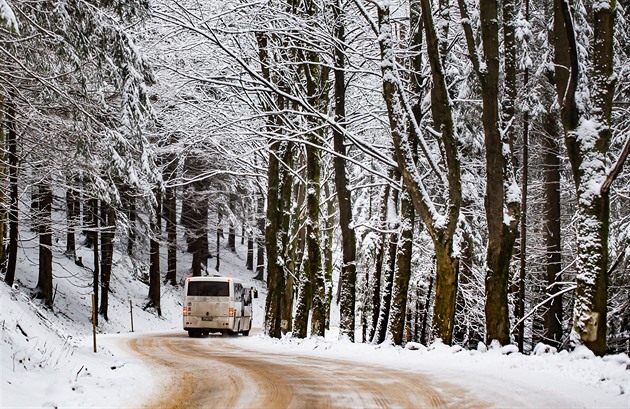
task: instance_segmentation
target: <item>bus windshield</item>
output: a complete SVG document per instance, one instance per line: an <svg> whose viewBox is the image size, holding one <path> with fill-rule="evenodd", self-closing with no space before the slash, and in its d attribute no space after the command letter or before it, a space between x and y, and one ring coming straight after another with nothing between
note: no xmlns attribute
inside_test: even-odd
<svg viewBox="0 0 630 409"><path fill-rule="evenodd" d="M229 282L199 281L190 281L188 284L188 296L202 296L229 297Z"/></svg>

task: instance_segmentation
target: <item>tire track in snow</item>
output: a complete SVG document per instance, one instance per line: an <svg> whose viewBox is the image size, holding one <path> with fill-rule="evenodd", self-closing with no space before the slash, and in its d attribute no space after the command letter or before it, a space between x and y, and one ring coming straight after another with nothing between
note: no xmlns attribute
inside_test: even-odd
<svg viewBox="0 0 630 409"><path fill-rule="evenodd" d="M410 408L479 409L489 407L487 403L471 398L469 392L460 387L442 382L436 382L426 375L363 364L357 362L307 356L263 352L241 348L235 338L211 336L199 339L191 339L183 334L151 335L130 339L129 344L131 350L154 366L166 380L159 386L160 390L154 401L148 403L147 408L278 408Z"/></svg>

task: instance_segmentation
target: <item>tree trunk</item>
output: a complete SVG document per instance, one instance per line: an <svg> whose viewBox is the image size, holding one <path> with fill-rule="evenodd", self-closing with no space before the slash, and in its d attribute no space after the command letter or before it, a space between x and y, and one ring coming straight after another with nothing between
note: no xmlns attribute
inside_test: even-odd
<svg viewBox="0 0 630 409"><path fill-rule="evenodd" d="M99 237L98 233L99 227L99 219L98 214L99 204L99 200L95 198L88 199L88 210L84 213L84 217L90 220L91 225L89 226L90 230L87 234L88 239L89 237L93 248L93 263L94 267L93 274L93 284L94 306L99 306L99 293L100 287L99 283L100 279L99 242ZM94 314L94 325L98 326L98 314Z"/></svg>
<svg viewBox="0 0 630 409"><path fill-rule="evenodd" d="M427 334L426 326L427 328L428 317L429 311L428 311L431 299L431 293L433 288L434 278L432 275L429 280L429 283L427 291L425 303L423 308L423 312L421 328L420 339L420 343L424 345L428 345Z"/></svg>
<svg viewBox="0 0 630 409"><path fill-rule="evenodd" d="M52 308L53 300L53 285L52 262L52 205L53 197L50 185L46 182L42 182L38 184L38 193L37 200L38 204L37 227L39 235L39 273L37 287L38 298L44 299L45 305Z"/></svg>
<svg viewBox="0 0 630 409"><path fill-rule="evenodd" d="M67 224L66 247L65 255L72 257L74 261L76 258L76 229L78 222L78 217L80 213L80 201L76 194L76 190L71 186L70 177L68 183L69 185L66 191L66 206Z"/></svg>
<svg viewBox="0 0 630 409"><path fill-rule="evenodd" d="M498 88L499 74L498 4L496 0L482 0L480 4L481 33L486 72L482 74L482 93L483 109L482 118L486 151L486 171L487 177L485 201L486 216L488 227L488 242L486 258L486 301L485 305L486 327L486 340L488 344L495 339L502 345L510 344L508 308L508 289L509 267L519 219L520 195L512 198L506 189L518 188L513 182L511 159L511 149L506 153L505 147L511 147L508 140L504 140L499 128Z"/></svg>
<svg viewBox="0 0 630 409"><path fill-rule="evenodd" d="M4 98L3 93L0 97L0 178L0 182L2 185L3 189L0 189L0 271L5 273L7 258L5 242L6 240L6 233L8 229L8 214L7 210L10 206L7 202L7 196L4 188L5 182L8 178L7 161L7 146L4 128L5 129L4 113L5 111Z"/></svg>
<svg viewBox="0 0 630 409"><path fill-rule="evenodd" d="M115 210L102 200L101 205L101 219L102 223L101 238L101 285L100 312L105 320L108 321L108 300L113 258L113 244L115 225Z"/></svg>
<svg viewBox="0 0 630 409"><path fill-rule="evenodd" d="M396 261L397 265L393 288L389 326L389 336L395 345L401 345L403 341L405 322L407 307L407 297L411 273L411 266L413 243L414 218L415 214L412 202L406 190L403 190L401 196L401 232Z"/></svg>
<svg viewBox="0 0 630 409"><path fill-rule="evenodd" d="M151 238L150 239L150 254L149 277L149 292L148 294L149 302L145 308L152 307L156 309L158 316L161 316L161 288L160 265L160 252L159 237L161 234L161 194L158 189L155 190L156 202L156 206L154 209L154 214L150 221Z"/></svg>
<svg viewBox="0 0 630 409"><path fill-rule="evenodd" d="M330 330L330 319L332 298L333 278L333 249L334 229L335 207L331 192L329 183L325 183L325 191L327 203L327 211L325 223L324 246L324 265L326 304L326 330Z"/></svg>
<svg viewBox="0 0 630 409"><path fill-rule="evenodd" d="M221 238L223 238L222 220L223 216L220 210L218 212L218 218L216 232L216 261L215 268L217 272L220 271L220 258L221 260L220 251Z"/></svg>
<svg viewBox="0 0 630 409"><path fill-rule="evenodd" d="M247 251L246 268L251 271L255 270L254 269L253 262L254 264L254 241L252 235L251 229L247 231Z"/></svg>
<svg viewBox="0 0 630 409"><path fill-rule="evenodd" d="M527 264L527 227L528 205L527 207L528 193L529 157L529 140L530 118L529 108L525 108L523 115L522 179L521 184L522 195L521 202L520 241L520 258L518 288L518 304L515 313L515 318L520 321L518 327L517 338L519 351L523 353L524 349L525 327L524 317L525 311L525 284ZM524 72L523 88L527 89L529 82L529 67L525 67ZM525 0L525 21L529 21L530 17L529 12L529 0ZM514 82L510 82L508 96L511 96L512 91L516 92L515 86L517 81L514 78ZM511 42L513 39L514 33L513 26L510 24ZM516 49L513 43L509 48L506 44L506 49ZM510 6L513 10L514 3L510 0ZM514 21L513 13L509 21ZM513 117L513 112L507 119ZM509 6L506 4L504 10ZM510 55L510 59L515 56Z"/></svg>
<svg viewBox="0 0 630 409"><path fill-rule="evenodd" d="M174 187L167 187L165 190L165 198L164 202L165 212L168 252L167 257L167 271L165 281L169 283L173 286L177 286L177 226L176 222L177 218L176 213L176 191Z"/></svg>
<svg viewBox="0 0 630 409"><path fill-rule="evenodd" d="M129 222L129 229L127 247L127 253L129 256L133 256L133 250L136 238L136 226L135 226L137 218L136 204L136 200L133 194L129 197L129 206L128 210Z"/></svg>
<svg viewBox="0 0 630 409"><path fill-rule="evenodd" d="M335 184L339 209L339 223L341 232L342 248L342 263L339 284L339 305L340 311L339 334L340 338L347 338L353 343L355 339L356 268L356 242L355 231L353 227L352 202L347 180L345 162L346 151L343 133L335 126L333 132L334 151L340 155L335 155L333 159L335 174ZM341 5L340 0L336 0L333 10L335 18L335 36L337 40L334 52L335 61L334 78L335 120L342 128L346 122L345 45L345 12Z"/></svg>
<svg viewBox="0 0 630 409"><path fill-rule="evenodd" d="M269 150L268 179L267 210L267 221L265 233L265 239L267 258L267 287L268 291L266 303L265 324L265 333L269 336L276 338L281 338L281 314L282 296L284 284L284 275L282 267L279 263L280 250L279 245L280 240L279 237L281 226L282 202L280 196L280 173L278 156L281 154L280 142L271 140Z"/></svg>
<svg viewBox="0 0 630 409"><path fill-rule="evenodd" d="M9 286L13 286L15 275L17 258L18 242L18 211L19 207L18 184L18 169L17 146L16 119L15 105L11 99L12 95L11 92L5 104L7 108L7 126L8 130L7 141L8 155L10 200L9 215L9 242L7 268L5 277L5 281Z"/></svg>
<svg viewBox="0 0 630 409"><path fill-rule="evenodd" d="M299 308L302 307L299 324L293 325L298 337L306 337L306 322L308 318L309 306L312 306L311 329L311 336L324 336L326 319L325 279L322 264L319 215L320 207L320 151L309 144L306 148L306 204L307 208L306 233L306 255L303 260L304 272L302 283L304 288L300 293ZM318 143L316 135L310 134L310 143Z"/></svg>
<svg viewBox="0 0 630 409"><path fill-rule="evenodd" d="M228 240L227 244L228 248L232 253L236 252L236 239L235 226L234 222L233 217L229 217ZM229 206L231 215L233 215L235 208L234 201L235 199L233 194L229 194Z"/></svg>
<svg viewBox="0 0 630 409"><path fill-rule="evenodd" d="M433 81L431 96L431 109L435 128L440 130L448 173L444 175L427 151L423 137L420 133L415 116L400 88L401 81L398 76L393 48L392 28L389 5L379 6L378 15L379 26L382 34L379 38L382 59L381 68L383 80L383 95L387 106L389 122L397 164L414 205L431 235L438 259L436 292L433 323L433 333L447 344L451 344L454 319L457 288L458 260L453 251L453 237L456 229L461 204L460 167L458 149L454 131L450 102L440 55L438 38L432 18L431 7L429 0L421 0L420 5L427 41L427 48ZM445 208L446 215L439 214L422 181L422 177L415 163L412 145L416 140L422 141L422 148L433 172L441 184L448 187L448 202ZM411 4L412 17L418 14L418 2ZM421 37L413 33L414 42L418 42Z"/></svg>
<svg viewBox="0 0 630 409"><path fill-rule="evenodd" d="M255 236L256 246L257 250L256 255L256 276L253 278L260 281L264 281L265 261L265 224L266 220L264 208L264 195L259 191L257 201L257 230Z"/></svg>
<svg viewBox="0 0 630 409"><path fill-rule="evenodd" d="M372 290L372 294L371 301L372 311L368 336L368 340L373 340L375 332L377 328L379 313L380 313L382 272L385 250L385 234L381 234L376 259L376 264L371 286ZM390 191L391 188L389 184L384 187L383 201L381 204L380 215L380 227L384 228L386 224Z"/></svg>
<svg viewBox="0 0 630 409"><path fill-rule="evenodd" d="M554 4L556 22L554 26L556 43L556 66L569 67L568 77L556 78L557 93L561 110L568 156L572 167L578 202L577 219L577 285L573 319L573 340L583 344L600 357L606 353L607 303L608 271L609 197L608 190L601 187L608 176L606 163L611 134L611 112L616 81L613 72L614 15L615 3L611 2L592 7L592 17L591 21L593 31L592 72L590 96L590 104L578 103L578 82L586 73L580 72L575 26L569 4L557 0ZM584 108L590 106L590 112L583 112Z"/></svg>
<svg viewBox="0 0 630 409"><path fill-rule="evenodd" d="M376 329L372 343L379 344L385 340L390 314L391 301L396 262L396 258L399 235L399 223L395 222L386 227L393 232L389 233L387 262L382 293L381 305ZM394 189L391 196L392 196L393 209L398 209L399 205L399 195L398 190ZM397 214L387 215L387 220L392 220L399 217ZM396 174L396 180L400 180L400 175Z"/></svg>
<svg viewBox="0 0 630 409"><path fill-rule="evenodd" d="M287 143L285 149L283 157L283 165L280 171L280 195L282 212L278 216L281 229L278 239L279 251L282 251L283 264L281 269L282 273L283 293L280 301L280 312L281 318L280 325L282 334L287 333L291 329L293 298L293 291L294 279L289 274L285 274L290 268L291 260L294 260L295 256L292 252L296 248L289 243L291 224L291 215L293 192L293 183L294 177L288 169L294 168L294 161L295 149L293 143Z"/></svg>
<svg viewBox="0 0 630 409"><path fill-rule="evenodd" d="M560 185L562 168L558 141L561 131L558 127L558 121L557 112L543 113L543 124L544 134L542 138L545 181L545 209L544 234L546 253L546 277L548 288L547 292L551 295L558 293L561 289L558 284L562 279L560 274L562 269L561 260L561 202ZM562 295L555 297L545 305L546 309L544 316L544 342L555 347L560 347L563 331L563 325ZM553 102L553 98L548 98L550 106Z"/></svg>

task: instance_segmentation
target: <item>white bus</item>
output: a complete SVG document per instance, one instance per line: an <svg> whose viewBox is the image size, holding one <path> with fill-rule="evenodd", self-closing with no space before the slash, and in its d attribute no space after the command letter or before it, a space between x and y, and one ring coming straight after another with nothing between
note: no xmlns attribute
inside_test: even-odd
<svg viewBox="0 0 630 409"><path fill-rule="evenodd" d="M235 335L241 334L248 336L252 325L252 302L250 290L244 287L240 281L227 277L212 276L214 277L188 277L185 284L185 296L183 310L183 327L188 333L190 337L198 337L213 332L220 332L224 334Z"/></svg>

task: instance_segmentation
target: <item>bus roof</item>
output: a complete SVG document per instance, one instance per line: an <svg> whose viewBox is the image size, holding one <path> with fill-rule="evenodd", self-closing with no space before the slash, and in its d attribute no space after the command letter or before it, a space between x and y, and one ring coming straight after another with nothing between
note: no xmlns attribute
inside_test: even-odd
<svg viewBox="0 0 630 409"><path fill-rule="evenodd" d="M220 282L229 282L231 281L237 283L241 283L241 281L237 279L231 278L233 277L217 276L210 276L194 277L190 276L186 278L189 281L199 281Z"/></svg>

